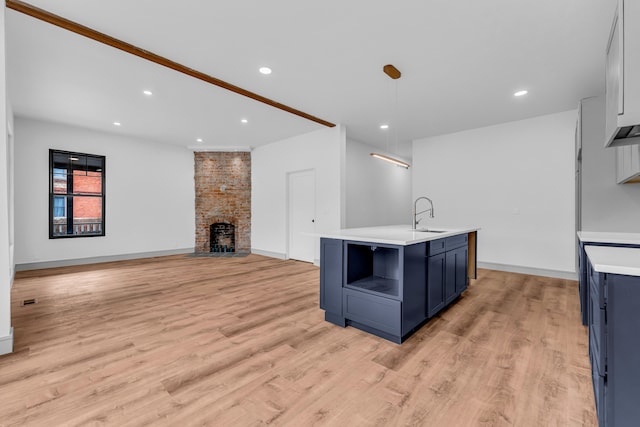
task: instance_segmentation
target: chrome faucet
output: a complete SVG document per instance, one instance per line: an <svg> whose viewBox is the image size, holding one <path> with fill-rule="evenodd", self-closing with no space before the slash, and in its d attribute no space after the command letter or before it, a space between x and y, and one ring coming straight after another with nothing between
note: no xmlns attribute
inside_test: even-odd
<svg viewBox="0 0 640 427"><path fill-rule="evenodd" d="M430 212L430 218L434 218L434 209L432 200L426 197L422 196L417 198L414 203L413 210L413 227L412 227L415 231L420 220L417 219L417 216L421 214L426 212ZM430 204L430 208L419 212L417 210L417 205L419 200L420 200L423 199L427 200Z"/></svg>

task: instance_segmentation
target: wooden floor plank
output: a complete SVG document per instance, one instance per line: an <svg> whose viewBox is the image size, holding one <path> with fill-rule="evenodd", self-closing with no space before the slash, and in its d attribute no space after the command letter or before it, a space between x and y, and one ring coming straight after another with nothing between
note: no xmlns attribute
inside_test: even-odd
<svg viewBox="0 0 640 427"><path fill-rule="evenodd" d="M256 256L221 258L176 256L23 272L18 273L12 291L12 319L15 353L0 357L0 426L87 425L137 426L215 425L234 426L343 426L506 425L597 426L591 383L587 331L580 323L577 282L479 269L478 278L454 304L431 320L401 346L352 328L341 328L324 321L324 313L318 307L319 270L310 264ZM22 300L37 298L37 304L21 306Z"/></svg>

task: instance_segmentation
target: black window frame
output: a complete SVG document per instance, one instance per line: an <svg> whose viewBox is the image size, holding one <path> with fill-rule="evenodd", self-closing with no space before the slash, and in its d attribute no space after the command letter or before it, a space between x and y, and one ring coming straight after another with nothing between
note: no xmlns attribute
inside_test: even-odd
<svg viewBox="0 0 640 427"><path fill-rule="evenodd" d="M54 149L49 149L49 239L59 239L89 237L102 237L106 235L105 229L106 215L106 157L102 155L98 155ZM102 212L100 232L81 234L74 234L73 213L73 197L94 197L101 198L101 206ZM74 165L71 160L73 157L97 160L101 167L92 172L101 172L101 194L85 193L77 193L73 191L73 176ZM55 167L55 160L56 155L68 156L69 160L66 170L67 178L66 193L54 192L54 169L59 170L59 167ZM54 234L54 197L64 197L67 199L65 209L65 213L67 220L67 233L63 234ZM87 164L89 163L85 161L85 172L89 170ZM75 170L79 170L76 166Z"/></svg>

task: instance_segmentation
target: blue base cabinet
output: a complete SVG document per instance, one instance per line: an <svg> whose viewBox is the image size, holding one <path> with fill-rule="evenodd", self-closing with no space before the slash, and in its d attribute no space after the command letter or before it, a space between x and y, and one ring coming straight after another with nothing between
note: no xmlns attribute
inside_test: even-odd
<svg viewBox="0 0 640 427"><path fill-rule="evenodd" d="M589 339L589 354L591 363L594 394L599 423L601 427L608 426L623 427L640 425L640 277L615 274L599 273L594 270L589 260L585 257L589 287L588 313Z"/></svg>
<svg viewBox="0 0 640 427"><path fill-rule="evenodd" d="M468 234L463 234L424 243L402 246L325 238L321 239L320 283L320 308L325 309L325 320L342 327L352 326L400 344L430 318L453 301L468 287Z"/></svg>
<svg viewBox="0 0 640 427"><path fill-rule="evenodd" d="M586 326L589 324L589 300L590 286L587 273L588 265L587 256L585 250L585 246L610 246L617 247L640 248L640 245L600 242L594 242L587 240L579 240L578 253L578 268L579 290L580 304L582 324Z"/></svg>

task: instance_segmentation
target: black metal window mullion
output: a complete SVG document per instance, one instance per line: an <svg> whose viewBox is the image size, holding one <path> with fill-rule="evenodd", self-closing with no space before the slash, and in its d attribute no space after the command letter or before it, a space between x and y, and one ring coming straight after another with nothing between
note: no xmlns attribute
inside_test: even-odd
<svg viewBox="0 0 640 427"><path fill-rule="evenodd" d="M73 226L74 228L73 217L74 219L73 210L73 195L74 191L73 186L73 166L70 162L67 166L67 170L66 185L67 186L66 197L65 196L66 201L67 233L69 236L74 234Z"/></svg>

